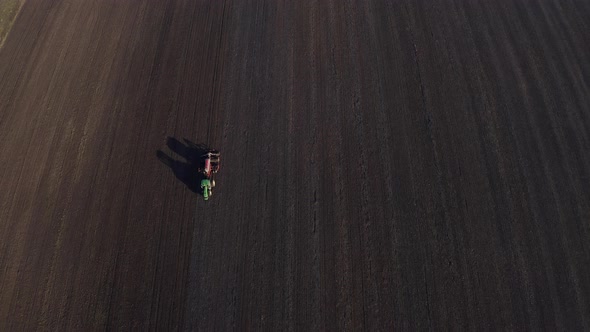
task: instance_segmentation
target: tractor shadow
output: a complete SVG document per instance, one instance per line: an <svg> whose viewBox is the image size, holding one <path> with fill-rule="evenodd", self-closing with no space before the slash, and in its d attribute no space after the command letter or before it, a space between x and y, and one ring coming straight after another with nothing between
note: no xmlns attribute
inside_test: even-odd
<svg viewBox="0 0 590 332"><path fill-rule="evenodd" d="M160 161L171 169L176 177L187 186L188 189L197 194L203 194L200 184L201 180L205 177L197 170L202 166L203 161L202 156L209 150L207 146L203 144L196 144L185 138L184 137L182 142L172 137L167 137L166 145L171 151L184 159L185 161L175 159L159 149L155 154Z"/></svg>

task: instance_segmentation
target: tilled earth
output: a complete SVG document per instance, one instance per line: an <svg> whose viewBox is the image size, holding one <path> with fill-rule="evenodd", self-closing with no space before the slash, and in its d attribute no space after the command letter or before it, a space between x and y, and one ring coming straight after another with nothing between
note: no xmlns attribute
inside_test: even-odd
<svg viewBox="0 0 590 332"><path fill-rule="evenodd" d="M0 53L0 330L182 329L187 330L389 330L446 329L590 330L590 3L586 1L522 0L356 1L51 0L26 0ZM212 199L203 202L195 174L199 151L208 146L222 152L222 163Z"/></svg>

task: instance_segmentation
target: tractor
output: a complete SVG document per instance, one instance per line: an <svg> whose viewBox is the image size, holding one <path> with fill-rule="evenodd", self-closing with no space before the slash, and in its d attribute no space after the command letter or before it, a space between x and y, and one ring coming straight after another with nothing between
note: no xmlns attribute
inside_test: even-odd
<svg viewBox="0 0 590 332"><path fill-rule="evenodd" d="M203 191L203 195L205 202L211 197L212 193L212 188L215 187L215 182L212 178L214 174L218 173L220 166L220 155L219 151L215 150L210 150L201 156L202 160L202 166L198 170L202 177L201 183L201 187Z"/></svg>

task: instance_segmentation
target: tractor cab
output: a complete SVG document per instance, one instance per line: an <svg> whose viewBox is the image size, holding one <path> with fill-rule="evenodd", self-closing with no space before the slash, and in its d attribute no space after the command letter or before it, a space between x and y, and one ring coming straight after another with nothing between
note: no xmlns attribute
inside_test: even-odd
<svg viewBox="0 0 590 332"><path fill-rule="evenodd" d="M203 196L205 201L207 201L212 194L212 188L215 187L215 182L214 180L204 179L202 180L201 181L201 187L203 191Z"/></svg>

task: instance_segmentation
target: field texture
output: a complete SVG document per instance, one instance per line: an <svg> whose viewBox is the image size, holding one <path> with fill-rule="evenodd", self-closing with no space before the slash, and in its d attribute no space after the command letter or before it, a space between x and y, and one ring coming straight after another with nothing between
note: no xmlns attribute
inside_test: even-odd
<svg viewBox="0 0 590 332"><path fill-rule="evenodd" d="M43 329L84 331L109 329L162 330L473 330L590 330L590 1L455 0L423 1L348 0L262 1L145 0L26 0L0 52L0 331ZM213 198L204 203L195 180L195 160L202 145L217 148L223 154Z"/></svg>
<svg viewBox="0 0 590 332"><path fill-rule="evenodd" d="M24 0L0 0L0 47L1 47L19 11Z"/></svg>

